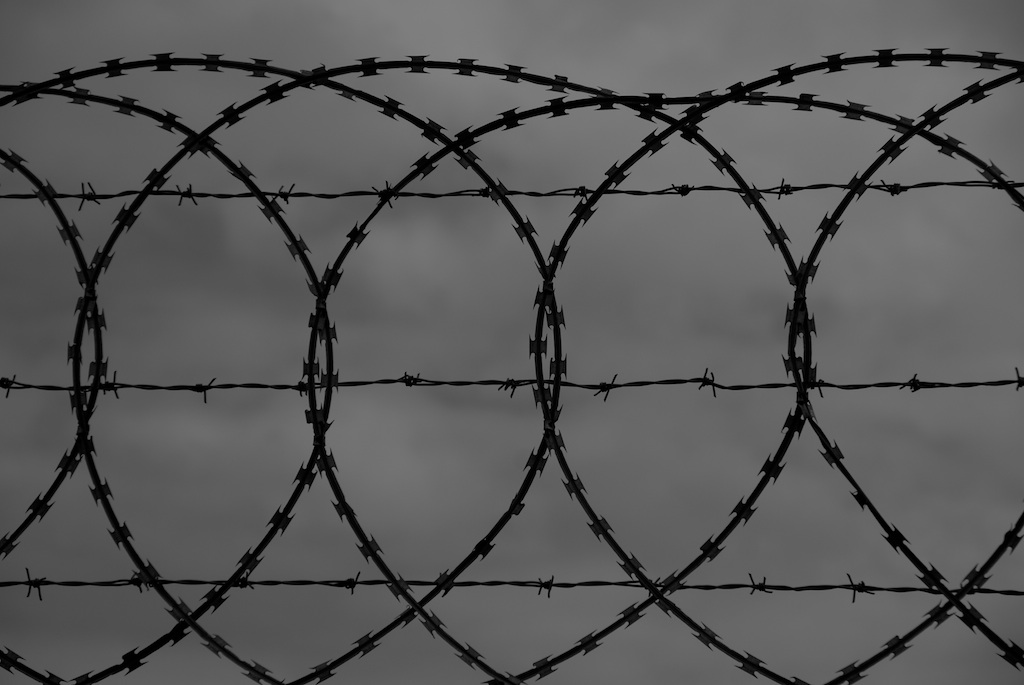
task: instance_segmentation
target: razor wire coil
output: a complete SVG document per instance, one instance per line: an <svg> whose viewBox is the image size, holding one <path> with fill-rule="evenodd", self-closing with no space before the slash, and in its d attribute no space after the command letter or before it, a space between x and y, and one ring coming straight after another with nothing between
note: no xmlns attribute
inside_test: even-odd
<svg viewBox="0 0 1024 685"><path fill-rule="evenodd" d="M873 665L908 650L911 638L953 616L991 643L1011 666L1024 669L1024 649L994 631L967 598L975 594L1024 595L1023 590L983 588L997 562L1016 548L1024 529L1024 512L1010 527L1000 544L958 585L950 585L936 567L922 560L849 471L841 451L814 414L812 396L825 390L891 389L906 390L1023 386L1024 380L1015 367L1013 378L957 382L917 379L837 384L818 377L813 355L814 320L805 299L824 245L835 235L850 204L869 190L896 195L923 188L984 188L1005 193L1013 204L1024 210L1023 186L952 138L935 133L946 115L1011 83L1024 83L1024 63L987 52L971 55L933 49L922 52L883 50L860 56L831 55L814 64L777 68L770 77L691 97L674 98L662 94L624 95L532 73L516 66L494 67L468 60L446 61L417 57L387 62L372 57L344 67L297 71L280 68L265 60L233 61L216 54L193 58L163 54L129 62L117 58L92 69L62 71L47 81L0 87L0 108L43 97L104 106L118 113L147 118L183 139L180 150L162 167L149 173L142 188L100 194L84 180L79 193L58 191L15 152L0 150L0 163L36 188L33 193L0 193L0 200L39 200L55 214L61 239L74 254L81 293L68 360L72 367L71 385L44 384L3 376L0 390L66 392L79 427L72 448L62 457L50 487L33 501L23 522L0 538L0 561L10 556L30 525L44 517L62 484L83 464L95 499L112 527L109 535L137 569L133 578L101 581L34 578L26 567L24 580L0 581L0 587L22 587L42 600L43 587L132 587L157 593L175 622L167 632L100 671L67 680L29 664L8 647L0 648L0 667L41 683L87 685L141 667L147 657L193 633L256 682L296 685L327 680L347 662L371 651L392 632L416 620L492 683L518 683L550 675L558 664L597 648L603 638L639 620L652 605L686 625L700 642L732 660L739 669L778 683L804 683L735 648L669 598L678 590L845 591L857 594L919 592L942 597L922 621L874 653L839 670L829 685L859 681ZM566 376L562 334L564 319L554 284L574 233L595 214L598 200L607 195L685 196L692 192L733 192L764 222L766 239L784 261L794 300L787 313L786 383L725 384L707 368L701 376L627 381L572 382ZM305 273L314 303L301 381L292 384L204 382L172 385L118 382L103 353L104 319L98 286L111 261L115 244L135 223L147 198L159 196L195 203L200 199L251 199L283 233L289 252ZM519 240L532 252L540 277L530 349L534 378L440 380L411 375L365 381L340 379L334 356L334 329L325 304L339 282L344 259L369 236L368 226L384 206L403 198L480 197L500 205L509 215ZM285 504L277 509L264 536L244 554L229 577L220 580L168 579L146 560L116 510L90 434L90 420L102 396L123 391L177 391L197 393L244 389L296 391L307 399L313 447ZM491 386L510 393L528 387L543 416L543 433L509 508L456 566L433 581L405 579L383 559L380 546L358 520L337 476L337 466L326 444L333 395L338 389L371 385L440 386ZM709 538L690 562L665 578L651 578L639 559L624 548L607 520L593 507L578 473L570 466L558 424L562 389L586 390L606 400L612 390L686 384L714 392L790 388L796 396L779 445L760 470L757 485L735 507L726 525ZM685 579L720 553L727 538L754 514L754 503L781 475L787 450L807 427L821 444L823 457L852 488L855 500L875 521L889 545L919 572L920 587L875 586L849 578L846 584L790 585L761 582L693 585ZM404 178L386 188L323 193L259 187L252 172L220 151L212 135L240 123L248 111L280 101L296 88L325 88L416 127L438 150L417 160ZM317 585L352 590L365 585L385 585L406 607L394 620L357 641L354 647L293 680L283 680L203 627L202 618L226 602L229 590L270 585ZM795 110L827 109L849 119L877 121L895 131L871 165L848 182L754 187L740 174L734 159L704 138L699 124L727 103L792 105ZM580 587L628 587L646 590L647 598L626 608L604 628L515 674L503 673L448 628L427 605L453 588L511 586L547 591ZM663 128L650 134L632 156L610 166L601 185L549 190L511 190L491 175L471 148L489 133L576 111L624 108ZM591 532L614 554L628 581L467 580L464 572L489 553L503 529L523 508L526 495L549 461L557 462L567 492L585 513ZM348 85L346 76L372 77L389 71L444 72L535 84L564 95L532 109L508 111L487 123L448 135L440 124L408 112L401 103ZM885 69L905 62L940 68L960 63L997 73L966 88L963 94L912 119L882 115L861 104L829 102L812 95L773 95L766 90L810 74L828 74L861 65ZM362 555L380 571L382 579L308 580L250 580L272 540L286 529L298 500L318 476L327 480L339 519L351 527ZM103 96L78 86L89 79L117 77L141 69L170 70L239 71L258 78L280 78L244 104L229 106L203 130L189 128L173 113L149 109L132 98ZM306 245L283 217L281 204L297 198L339 199L346 197L377 197L376 208L348 234L347 245L321 276L312 268ZM733 186L678 185L647 191L618 188L636 162L664 147L672 135L703 148ZM785 233L764 208L764 196L828 189L845 191L833 212L821 221L813 248L797 263ZM874 179L883 165L896 159L915 137L933 144L940 153L972 163L984 180L897 184ZM517 196L578 198L569 226L545 258L535 238L536 230L512 201ZM90 260L81 249L81 235L60 206L61 200L95 203L121 198L130 201L118 213L110 236ZM175 165L198 152L215 160L247 188L241 194L164 188ZM484 187L435 194L406 190L449 155L480 178ZM210 585L199 606L193 608L167 590L172 585ZM680 114L669 114L668 106L683 107Z"/></svg>

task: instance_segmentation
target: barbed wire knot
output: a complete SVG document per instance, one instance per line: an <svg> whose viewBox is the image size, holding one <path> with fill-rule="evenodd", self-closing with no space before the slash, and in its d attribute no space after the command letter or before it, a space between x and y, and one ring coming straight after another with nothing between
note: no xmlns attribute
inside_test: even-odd
<svg viewBox="0 0 1024 685"><path fill-rule="evenodd" d="M293 192L295 187L295 183L292 183L290 188L286 192L283 185L281 185L276 195L287 204L289 201L290 197Z"/></svg>
<svg viewBox="0 0 1024 685"><path fill-rule="evenodd" d="M138 571L134 571L128 582L129 584L137 588L140 593L142 593L144 588L149 589L154 585Z"/></svg>
<svg viewBox="0 0 1024 685"><path fill-rule="evenodd" d="M117 372L116 369L113 373L112 379L107 381L101 385L101 392L105 395L108 391L113 392L116 399L119 399L117 377Z"/></svg>
<svg viewBox="0 0 1024 685"><path fill-rule="evenodd" d="M519 385L518 381L510 377L503 382L499 385L499 391L510 390L510 397L513 397L515 391Z"/></svg>
<svg viewBox="0 0 1024 685"><path fill-rule="evenodd" d="M81 211L86 201L92 202L98 205L101 204L97 198L97 194L90 182L83 182L81 185L81 192L80 203L77 211ZM86 191L86 186L88 186L89 191Z"/></svg>
<svg viewBox="0 0 1024 685"><path fill-rule="evenodd" d="M396 196L394 189L390 186L390 182L386 181L384 189L380 190L373 186L370 187L378 196L380 202L385 202L388 206L393 208L391 202Z"/></svg>
<svg viewBox="0 0 1024 685"><path fill-rule="evenodd" d="M179 196L178 206L180 207L183 201L186 199L190 200L195 206L199 206L197 200L193 193L192 185L190 183L184 191L176 184L176 189Z"/></svg>
<svg viewBox="0 0 1024 685"><path fill-rule="evenodd" d="M41 588L44 583L47 582L47 578L33 578L30 573L28 568L26 566L25 570L27 582L26 583L28 590L26 597L30 597L33 589L37 592L38 599L42 602Z"/></svg>
<svg viewBox="0 0 1024 685"><path fill-rule="evenodd" d="M599 385L599 389L594 394L595 397L604 393L603 402L607 401L610 391L616 387L615 382L617 378L617 374L614 374L612 379L609 383L601 382Z"/></svg>
<svg viewBox="0 0 1024 685"><path fill-rule="evenodd" d="M212 389L213 383L217 380L214 377L209 383L205 384L196 384L190 389L193 391L198 393L202 393L204 405L207 403L207 394L208 390Z"/></svg>
<svg viewBox="0 0 1024 685"><path fill-rule="evenodd" d="M849 586L852 592L852 598L851 603L855 603L858 592L873 595L873 591L867 588L864 581L854 582L849 573L846 573L849 582Z"/></svg>
<svg viewBox="0 0 1024 685"><path fill-rule="evenodd" d="M753 576L748 571L748 578L750 579L751 595L752 595L756 592L762 592L770 595L773 591L767 588L766 576L763 576L761 582L755 582Z"/></svg>
<svg viewBox="0 0 1024 685"><path fill-rule="evenodd" d="M712 389L713 397L717 397L717 393L714 373L709 371L709 367L706 367L698 389L702 389L709 386Z"/></svg>

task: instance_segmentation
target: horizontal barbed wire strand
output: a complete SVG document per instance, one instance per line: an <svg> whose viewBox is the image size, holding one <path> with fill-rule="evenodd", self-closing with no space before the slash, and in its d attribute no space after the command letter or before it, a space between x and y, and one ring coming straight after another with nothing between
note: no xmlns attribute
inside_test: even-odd
<svg viewBox="0 0 1024 685"><path fill-rule="evenodd" d="M757 581L710 584L683 583L673 586L679 590L713 591L748 590L752 592L799 592L844 591L865 594L884 593L941 595L941 590L929 587L913 586L888 586L868 584L860 580L837 584L822 583L798 585L770 583L765 580ZM53 580L28 576L25 580L0 581L0 588L27 588L31 591L47 587L84 587L107 588L133 587L142 590L154 585L169 586L216 586L226 584L226 580L162 578L156 581L148 581L140 577L93 581L79 580ZM610 587L644 589L638 580L605 580L555 581L553 575L550 580L460 580L445 584L449 588L496 587L515 587L541 590ZM345 579L243 579L229 584L233 587L244 588L288 586L304 586L338 588L353 590L359 587L386 587L391 582L385 579L362 579L358 576ZM982 594L1006 596L1024 596L1024 589L998 589L972 586L966 594ZM443 584L435 580L405 580L409 586L435 588ZM666 588L671 583L657 579L656 584Z"/></svg>
<svg viewBox="0 0 1024 685"><path fill-rule="evenodd" d="M752 384L726 384L715 381L713 374L686 378L666 378L650 380L595 382L576 382L564 380L559 383L563 387L595 391L595 395L607 395L615 389L696 384L701 389L706 387L716 391L737 391L791 388L797 387L796 382L771 382ZM1016 378L997 379L981 381L934 381L918 379L917 374L905 381L882 381L863 383L837 383L819 379L803 385L810 389L823 390L908 389L912 392L929 389L996 387L1012 386L1019 391L1024 385L1024 378L1016 368ZM304 382L291 383L229 382L218 383L214 380L207 383L177 384L157 384L110 381L100 383L99 388L102 392L117 393L122 390L163 391L186 391L206 395L209 391L243 389L284 390L308 393L309 385ZM472 379L468 380L432 379L406 374L400 377L369 380L339 380L330 384L334 388L361 387L377 385L403 385L407 387L446 387L488 386L514 393L518 387L538 387L537 379ZM9 377L0 377L0 391L33 390L51 392L74 392L73 386L18 381L16 375ZM319 390L325 387L321 382L313 388ZM551 385L553 381L545 380L543 386Z"/></svg>
<svg viewBox="0 0 1024 685"><path fill-rule="evenodd" d="M386 192L391 199L404 198L440 199L447 198L490 198L490 190L486 188L467 188L444 192L357 190L334 192L295 191L294 184L286 191L283 186L277 191L263 190L263 196L288 202L292 199L318 199L331 200L358 197L379 197ZM938 188L986 188L997 190L1007 187L1024 188L1024 182L1011 182L1003 184L985 180L962 180L958 181L927 181L911 183L888 183L884 182L865 184L864 189L883 192L893 196L915 190ZM636 189L614 188L604 191L604 195L649 196L686 196L692 192L724 192L742 195L749 191L732 186L680 184L658 189ZM150 192L151 196L176 198L180 201L204 199L254 199L258 194L251 192L221 192L194 190L190 186L173 190L162 189ZM95 203L140 195L142 190L130 189L104 193L92 190L91 184L85 183L79 193L52 192L52 199ZM777 186L763 187L751 187L751 191L779 197L810 191L849 189L849 183L818 183L799 185L783 183ZM589 196L595 189L583 185L546 190L505 189L506 195L541 198L550 197L576 198ZM38 193L18 192L0 193L0 200L40 200ZM84 190L87 184L91 190Z"/></svg>

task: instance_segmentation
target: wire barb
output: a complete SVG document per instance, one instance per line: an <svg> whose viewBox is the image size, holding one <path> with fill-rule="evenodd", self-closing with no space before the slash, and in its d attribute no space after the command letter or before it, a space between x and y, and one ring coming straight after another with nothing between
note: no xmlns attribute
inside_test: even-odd
<svg viewBox="0 0 1024 685"><path fill-rule="evenodd" d="M768 589L766 583L766 577L762 576L762 581L756 584L752 575L753 574L747 573L750 580L751 594L752 595L756 592L771 594L772 590Z"/></svg>
<svg viewBox="0 0 1024 685"><path fill-rule="evenodd" d="M32 591L35 590L40 603L43 599L41 592L42 586L47 583L46 578L33 578L30 573L27 567L25 569L26 579L25 583L28 589L26 597L31 597Z"/></svg>
<svg viewBox="0 0 1024 685"><path fill-rule="evenodd" d="M615 381L617 380L617 374L615 374L610 382L606 383L600 383L598 388L593 396L596 397L603 394L604 396L602 401L606 403L611 390L619 386L615 385Z"/></svg>
<svg viewBox="0 0 1024 685"><path fill-rule="evenodd" d="M717 398L717 385L715 382L715 377L713 372L709 373L709 369L707 366L700 381L699 389L703 389L705 387L711 387L713 395L713 397Z"/></svg>

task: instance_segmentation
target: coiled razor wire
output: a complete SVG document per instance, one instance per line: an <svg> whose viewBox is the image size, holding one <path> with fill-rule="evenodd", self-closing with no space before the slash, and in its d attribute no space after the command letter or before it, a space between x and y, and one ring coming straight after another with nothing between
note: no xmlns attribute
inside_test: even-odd
<svg viewBox="0 0 1024 685"><path fill-rule="evenodd" d="M1024 209L1020 186L951 137L935 133L945 117L958 108L982 100L1001 87L1024 82L1024 63L987 52L971 55L932 49L921 52L886 50L859 56L830 55L813 64L781 67L760 80L694 96L625 95L577 84L562 76L541 76L516 66L492 67L469 60L446 61L417 57L387 61L371 57L343 67L293 71L260 60L232 61L215 54L192 58L161 54L137 61L110 60L92 69L62 71L47 81L0 87L0 108L42 97L111 108L118 113L146 118L182 139L179 150L161 167L150 171L140 189L101 194L83 182L80 193L59 192L14 151L0 149L0 163L32 184L34 194L4 194L5 198L37 198L54 213L61 239L73 253L80 288L74 332L67 354L72 369L70 386L43 385L3 376L0 390L68 392L77 423L75 441L61 459L51 484L31 504L24 520L0 538L0 559L8 557L31 525L45 516L61 486L84 463L95 499L112 527L111 538L136 567L133 578L98 582L34 578L26 568L24 580L5 582L41 594L44 586L131 586L150 589L165 603L174 625L161 636L134 648L103 669L68 679L28 663L9 647L0 648L0 667L41 683L87 685L140 668L151 655L194 632L213 653L230 661L255 682L296 685L327 680L349 661L370 652L396 630L416 620L492 683L514 684L542 678L573 657L595 650L611 633L636 622L653 606L687 625L697 640L731 660L742 670L777 683L807 685L801 678L782 674L757 657L734 649L724 638L680 608L671 596L680 589L746 589L751 592L841 590L857 593L915 591L941 596L922 621L884 643L877 651L838 670L828 685L856 682L880 661L903 653L920 633L954 616L989 642L1012 667L1024 668L1024 649L994 631L968 597L977 593L1021 594L1017 591L983 588L996 564L1018 546L1024 529L1024 512L1011 524L1000 543L956 586L921 557L860 485L812 409L812 392L826 388L892 387L912 390L1024 384L1018 370L1013 378L968 382L910 380L840 385L819 379L813 359L814 320L805 298L826 242L835 235L850 204L871 188L895 195L912 188L940 185L984 186L1002 191L1017 207ZM786 317L788 335L784 360L791 382L750 385L719 384L707 370L702 377L626 382L571 383L565 378L564 317L554 284L574 233L592 217L602 196L630 192L618 188L632 168L676 136L705 150L732 186L679 186L640 193L648 195L723 190L738 194L763 224L766 239L783 260L793 295ZM327 312L327 299L339 283L346 258L368 237L370 224L382 208L405 196L435 196L406 189L450 156L478 176L483 188L446 194L487 197L504 208L519 239L531 253L539 274L535 320L529 346L535 377L526 379L430 380L414 376L366 381L341 381L334 356L335 328ZM147 198L175 194L180 201L206 197L255 199L264 215L281 230L290 253L304 271L311 296L308 345L300 382L292 385L204 383L181 385L124 384L108 373L98 283L110 265L117 241L133 227ZM313 446L286 501L272 516L267 532L241 557L229 577L216 581L169 579L146 559L114 506L111 490L101 471L89 424L102 394L130 389L205 393L242 387L298 391L305 396ZM360 522L338 478L336 462L326 444L334 392L345 386L398 383L408 385L491 385L510 392L528 385L543 416L543 430L509 506L454 568L432 581L406 579L384 560L380 546ZM571 467L558 425L562 388L586 388L598 396L620 388L693 382L716 391L787 387L795 390L794 404L782 428L782 439L761 469L755 486L735 507L727 522L668 577L652 578L589 500L580 476ZM823 458L852 489L853 498L879 526L888 544L917 570L920 588L885 588L857 582L814 586L776 585L750 578L750 584L700 586L686 583L694 571L715 559L732 533L754 515L758 499L781 474L788 449L806 427L821 444ZM438 148L413 163L410 172L382 190L321 194L262 189L246 166L220 151L213 135L240 122L254 108L273 105L298 88L325 88L414 127ZM226 601L231 590L262 584L315 584L346 588L383 583L406 607L392 620L361 637L352 648L290 680L275 675L204 627L203 618ZM726 103L791 105L797 110L828 110L848 119L875 121L895 131L869 166L846 183L756 189L742 177L733 159L702 135L700 123ZM516 673L503 673L446 626L429 605L456 587L491 584L535 588L539 591L590 585L643 588L647 599L624 608L614 621ZM533 120L598 109L625 109L659 125L628 158L611 166L598 187L539 191L511 191L488 172L473 148L489 133L520 126ZM490 552L503 528L523 509L528 492L552 458L561 472L566 490L584 512L591 530L616 558L628 580L560 583L554 581L467 581L463 573ZM445 72L539 85L563 95L533 109L506 111L487 123L449 135L440 124L407 111L399 102L350 86L346 77L368 77L394 71ZM328 481L338 518L352 528L361 554L381 572L382 580L249 581L275 536L285 531L300 498L319 474ZM812 95L776 95L767 90L810 74L833 73L857 66L892 67L908 62L936 67L963 64L997 73L968 87L961 95L912 119L878 113L861 104L829 102ZM202 131L189 128L170 112L151 109L131 98L96 95L80 85L95 77L114 77L141 70L172 71L181 68L241 72L275 81L250 100L230 106ZM294 197L340 197L355 194L377 196L375 208L347 234L347 243L321 276L313 269L305 243L286 222L279 202ZM844 189L842 200L821 220L811 252L797 263L787 244L789 238L764 208L763 195L826 187ZM973 165L985 180L899 185L876 179L882 166L898 158L913 138L921 138L945 154ZM84 254L78 229L61 209L60 198L84 201L130 197L117 215L111 235L90 259ZM515 195L578 196L568 228L545 257L530 221L515 207ZM246 187L243 193L222 194L164 189L175 166L198 152L217 161ZM210 585L198 606L191 606L169 591L176 584ZM679 117L664 111L669 106L685 106Z"/></svg>

